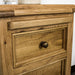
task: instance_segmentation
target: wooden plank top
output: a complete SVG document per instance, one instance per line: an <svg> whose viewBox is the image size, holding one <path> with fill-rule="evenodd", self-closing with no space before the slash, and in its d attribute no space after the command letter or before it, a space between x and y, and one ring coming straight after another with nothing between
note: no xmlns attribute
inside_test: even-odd
<svg viewBox="0 0 75 75"><path fill-rule="evenodd" d="M43 14L49 14L62 13L71 13L75 12L75 5L0 5L0 17L7 17L16 16L29 15Z"/></svg>

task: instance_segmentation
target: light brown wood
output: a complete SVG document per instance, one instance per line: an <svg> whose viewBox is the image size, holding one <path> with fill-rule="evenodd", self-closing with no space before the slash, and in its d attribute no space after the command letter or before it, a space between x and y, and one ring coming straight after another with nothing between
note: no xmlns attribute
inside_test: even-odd
<svg viewBox="0 0 75 75"><path fill-rule="evenodd" d="M32 9L28 10L14 10L14 14L15 16L24 15L29 15L42 14L49 14L53 13L51 14L58 13L71 13L73 12L69 9L49 9L51 10L47 9L48 10L44 9L40 10L42 9L35 10L37 9L31 10Z"/></svg>
<svg viewBox="0 0 75 75"><path fill-rule="evenodd" d="M54 27L53 29L53 25L51 29L49 29L41 31L36 31L30 32L24 33L26 32L22 33L13 34L13 49L14 53L13 51L15 58L14 56L14 61L17 61L13 63L16 63L27 60L28 59L39 56L44 54L48 54L47 53L61 49L62 49L62 45L63 41L62 37L64 36L63 33L64 27L67 27L67 25L63 26L61 30L60 26L62 25L57 25L56 30ZM42 41L44 41L48 42L48 48L47 49L43 48L40 48L39 46Z"/></svg>
<svg viewBox="0 0 75 75"><path fill-rule="evenodd" d="M44 15L45 14L39 15L35 15L29 16L31 15L27 16L23 17L25 16L13 17L11 17L11 21L12 19L11 23L12 22L18 21L16 22L21 21L28 21L35 20L48 19L59 18L63 18L68 17L66 18L71 17L72 17L72 13L68 14L50 14L52 15L48 14Z"/></svg>
<svg viewBox="0 0 75 75"><path fill-rule="evenodd" d="M1 35L0 36L1 40L0 38L1 42L0 43L1 47L0 51L1 51L2 58L1 62L2 60L2 68L0 69L4 70L2 72L3 75L11 75L9 74L13 75L12 62L10 61L11 59L11 55L12 57L11 53L12 54L10 50L10 46L11 48L10 44L11 44L8 34L7 29L7 22L11 20L9 19L2 19L0 20L0 24L1 28L0 26L1 33L0 31ZM9 43L6 42L9 40Z"/></svg>
<svg viewBox="0 0 75 75"><path fill-rule="evenodd" d="M65 74L68 75L66 74L71 75L71 62L72 50L72 44L73 32L73 23L74 22L68 24L68 31L67 44L67 55L66 66L66 70ZM72 17L74 16L73 14ZM73 19L72 18L72 20L73 20Z"/></svg>
<svg viewBox="0 0 75 75"><path fill-rule="evenodd" d="M46 25L55 24L63 23L72 22L72 18L70 17L71 18L67 17L69 18L61 18L49 19L37 20L27 21L15 22L10 22L8 28L9 29L14 29L25 28L38 26L42 26Z"/></svg>
<svg viewBox="0 0 75 75"><path fill-rule="evenodd" d="M1 34L2 30L3 29L0 29L0 74L1 75L3 74L3 69L2 58L2 47L1 46L2 46L1 42L2 36L2 32ZM1 28L3 27L0 25L0 28ZM0 22L1 23L1 20Z"/></svg>
<svg viewBox="0 0 75 75"><path fill-rule="evenodd" d="M57 62L51 65L48 65L34 71L24 74L22 75L38 75L36 74L43 75L51 75L49 74L56 75L61 75L61 61L59 62Z"/></svg>
<svg viewBox="0 0 75 75"><path fill-rule="evenodd" d="M5 6L0 6L0 12L2 16L1 17L3 18L0 18L0 75L51 75L72 75L70 74L71 68L71 59L72 43L73 19L73 13L75 6L73 5L13 5L3 5ZM48 48L39 48L39 45L42 40L44 40L48 42ZM47 43L44 44L47 46ZM4 16L2 14L3 12ZM37 11L40 10L39 12ZM16 12L15 14L13 13ZM20 14L19 12L20 10ZM30 12L32 13L29 13Z"/></svg>
<svg viewBox="0 0 75 75"><path fill-rule="evenodd" d="M19 16L29 15L33 15L37 14L35 15L42 14L54 14L57 13L55 14L60 13L68 13L66 14L71 13L73 13L75 10L75 5L0 5L0 17L6 17ZM35 6L36 6L36 7L35 8ZM42 10L41 11L41 9L42 9ZM4 14L4 15L3 16L3 14Z"/></svg>
<svg viewBox="0 0 75 75"><path fill-rule="evenodd" d="M57 50L59 51L52 52L42 56L35 58L32 59L22 63L25 63L23 64L21 63L17 64L16 68L15 69L15 75L28 73L29 72L34 71L40 68L49 64L52 65L54 63L59 62L57 61L61 61L65 59L66 59L66 54L65 50Z"/></svg>
<svg viewBox="0 0 75 75"><path fill-rule="evenodd" d="M42 5L44 4L40 5L39 4L35 5L36 4L32 5L33 4L29 5L25 4L26 5L0 5L0 11L12 11L18 9L26 9L24 10L29 9L29 10L32 9L38 9L36 10L41 9L56 9L54 10L59 9L71 9L71 11L71 13L73 8L74 10L75 6L75 5L61 5L63 4L59 5ZM35 8L35 6L36 6L36 7ZM68 11L67 10L67 12L68 12Z"/></svg>
<svg viewBox="0 0 75 75"><path fill-rule="evenodd" d="M5 12L1 11L3 12L0 12L0 18L5 17L3 18L8 17L9 17L12 16L10 17L14 16L14 12L13 11L7 12L9 11Z"/></svg>

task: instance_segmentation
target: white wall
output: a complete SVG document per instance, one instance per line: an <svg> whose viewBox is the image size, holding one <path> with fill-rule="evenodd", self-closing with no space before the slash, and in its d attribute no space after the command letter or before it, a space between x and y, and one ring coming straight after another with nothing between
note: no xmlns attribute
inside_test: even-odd
<svg viewBox="0 0 75 75"><path fill-rule="evenodd" d="M4 2L3 0L0 0L0 5L5 3Z"/></svg>
<svg viewBox="0 0 75 75"><path fill-rule="evenodd" d="M4 5L5 3L5 1L8 1L7 4L18 4L18 0L4 0L0 0L0 5ZM11 2L13 3L8 3Z"/></svg>
<svg viewBox="0 0 75 75"><path fill-rule="evenodd" d="M75 0L42 0L41 3L42 4L75 4ZM75 65L75 26L74 26L73 35L73 44L72 57L72 65ZM75 25L75 19L74 20L74 25ZM74 17L75 18L75 14Z"/></svg>
<svg viewBox="0 0 75 75"><path fill-rule="evenodd" d="M44 4L75 4L75 0L42 0L41 3Z"/></svg>
<svg viewBox="0 0 75 75"><path fill-rule="evenodd" d="M73 44L72 55L72 65L75 65L75 12L74 14L74 22L73 33Z"/></svg>

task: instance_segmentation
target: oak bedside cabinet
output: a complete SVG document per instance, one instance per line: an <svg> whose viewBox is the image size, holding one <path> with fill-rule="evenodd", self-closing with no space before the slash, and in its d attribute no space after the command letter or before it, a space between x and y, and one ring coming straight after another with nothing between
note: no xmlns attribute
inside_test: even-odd
<svg viewBox="0 0 75 75"><path fill-rule="evenodd" d="M71 55L72 47L73 21L73 14L75 10L75 6L73 5L1 5L0 8L0 75L71 75Z"/></svg>

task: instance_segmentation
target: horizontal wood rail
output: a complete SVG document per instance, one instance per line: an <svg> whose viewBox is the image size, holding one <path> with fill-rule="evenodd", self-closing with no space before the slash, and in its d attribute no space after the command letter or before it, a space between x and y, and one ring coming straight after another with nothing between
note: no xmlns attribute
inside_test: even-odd
<svg viewBox="0 0 75 75"><path fill-rule="evenodd" d="M14 10L14 14L15 16L22 15L30 15L43 14L48 14L61 13L72 13L72 10L70 9L41 9L43 10L39 9L31 9L29 10Z"/></svg>
<svg viewBox="0 0 75 75"><path fill-rule="evenodd" d="M64 18L60 18L48 19L34 20L28 21L24 21L10 22L8 24L8 29L13 29L26 28L30 27L43 26L53 24L58 24L63 23L72 22L72 17L68 17Z"/></svg>
<svg viewBox="0 0 75 75"><path fill-rule="evenodd" d="M68 8L66 9L50 9L46 8L48 9L16 9L15 11L15 9L11 11L0 11L0 18L3 17L11 17L18 16L31 15L40 15L43 14L41 15L52 14L56 14L60 13L58 14L65 13L72 13L73 11L73 10Z"/></svg>

